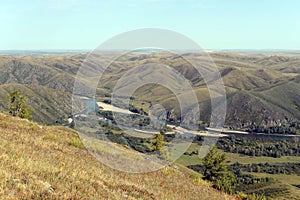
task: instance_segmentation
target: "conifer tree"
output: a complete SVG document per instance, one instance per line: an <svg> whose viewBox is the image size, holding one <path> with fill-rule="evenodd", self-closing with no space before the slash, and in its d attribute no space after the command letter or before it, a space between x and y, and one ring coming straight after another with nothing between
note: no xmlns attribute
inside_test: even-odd
<svg viewBox="0 0 300 200"><path fill-rule="evenodd" d="M166 142L164 140L164 136L161 134L156 134L156 135L152 144L152 148L154 152L155 151L159 154L160 158L164 159L165 160L169 160L170 156L170 154L166 145Z"/></svg>
<svg viewBox="0 0 300 200"><path fill-rule="evenodd" d="M213 147L213 148L206 156L203 160L204 170L204 179L207 180L211 181L217 189L224 191L230 194L232 194L234 190L234 186L235 178L234 174L228 171L228 167L225 163L226 159L226 155L225 154L220 152L216 147Z"/></svg>
<svg viewBox="0 0 300 200"><path fill-rule="evenodd" d="M8 95L8 101L7 106L8 104L9 113L13 116L17 116L21 118L30 119L32 118L31 111L31 110L27 105L27 97L26 97L19 92L21 91L15 90Z"/></svg>

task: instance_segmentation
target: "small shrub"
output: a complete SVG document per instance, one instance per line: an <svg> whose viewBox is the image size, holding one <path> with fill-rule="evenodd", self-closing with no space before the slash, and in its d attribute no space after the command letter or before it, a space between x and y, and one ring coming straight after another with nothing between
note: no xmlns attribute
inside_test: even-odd
<svg viewBox="0 0 300 200"><path fill-rule="evenodd" d="M176 170L174 168L170 167L164 167L162 171L166 176L167 174L167 176L172 174L176 172Z"/></svg>

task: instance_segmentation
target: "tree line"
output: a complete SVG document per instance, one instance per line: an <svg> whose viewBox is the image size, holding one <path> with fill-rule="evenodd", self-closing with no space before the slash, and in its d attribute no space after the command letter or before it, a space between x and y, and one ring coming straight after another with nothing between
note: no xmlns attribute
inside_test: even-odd
<svg viewBox="0 0 300 200"><path fill-rule="evenodd" d="M289 124L274 126L269 126L267 127L258 125L254 125L250 126L247 130L249 132L259 133L274 134L291 134L293 135L300 134L300 123L298 122L290 122Z"/></svg>
<svg viewBox="0 0 300 200"><path fill-rule="evenodd" d="M230 171L234 172L235 174L240 173L242 172L240 171L249 172L263 173L274 174L283 174L292 175L290 174L300 175L300 163L285 163L271 164L267 163L247 164L241 164L237 162L237 163L232 164L230 167Z"/></svg>
<svg viewBox="0 0 300 200"><path fill-rule="evenodd" d="M244 137L238 138L233 136L229 136L231 137L221 138L217 143L217 147L222 150L226 152L242 154L242 155L255 156L264 156L278 158L282 156L300 156L300 143L295 140L296 141L290 141L286 140L282 141L276 141L259 139L254 137L248 138Z"/></svg>

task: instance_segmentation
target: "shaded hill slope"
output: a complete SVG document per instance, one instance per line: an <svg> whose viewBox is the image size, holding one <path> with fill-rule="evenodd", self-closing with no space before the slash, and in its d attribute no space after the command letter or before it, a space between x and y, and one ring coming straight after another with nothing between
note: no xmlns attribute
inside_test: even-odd
<svg viewBox="0 0 300 200"><path fill-rule="evenodd" d="M59 91L39 85L32 85L10 84L6 84L4 85L0 85L0 107L7 111L7 104L6 106L7 98L8 94L14 90L18 90L28 97L28 104L32 110L33 120L40 122L44 124L51 124L60 123L69 116L72 112L72 107L71 94L66 92ZM83 109L85 105L81 105Z"/></svg>

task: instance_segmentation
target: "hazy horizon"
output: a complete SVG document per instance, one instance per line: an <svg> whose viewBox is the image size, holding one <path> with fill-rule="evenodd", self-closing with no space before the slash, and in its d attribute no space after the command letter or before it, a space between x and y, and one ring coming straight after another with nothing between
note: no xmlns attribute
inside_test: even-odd
<svg viewBox="0 0 300 200"><path fill-rule="evenodd" d="M23 51L33 51L40 52L38 51L56 52L62 51L79 52L86 52L95 51L95 49L82 49L78 48L73 49L63 48L61 48L56 49L0 49L0 52L4 52ZM275 49L277 48L271 49L263 49L265 48L259 49L251 49L243 48L237 49L231 48L233 49L228 48L220 49L213 49L207 48L209 49L203 49L201 50L208 51L247 51L251 52L251 51L255 52L255 51L274 52L281 52L283 51L296 52L300 51L300 47L299 49ZM110 49L106 50L97 50L101 52L110 51L127 50L131 50L129 49ZM189 49L183 49L185 50L195 51L197 50Z"/></svg>

